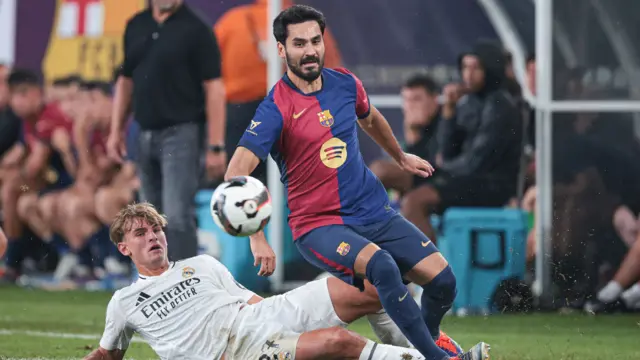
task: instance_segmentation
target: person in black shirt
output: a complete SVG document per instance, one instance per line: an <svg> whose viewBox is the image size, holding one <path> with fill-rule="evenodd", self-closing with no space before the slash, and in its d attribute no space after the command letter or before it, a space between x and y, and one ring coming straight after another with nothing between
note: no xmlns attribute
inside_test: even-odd
<svg viewBox="0 0 640 360"><path fill-rule="evenodd" d="M419 74L408 79L401 90L404 132L404 139L405 151L418 156L434 164L437 150L436 133L440 108L438 102L439 89L435 81L426 75ZM383 159L373 162L370 167L386 188L395 190L403 194L422 182L424 178L410 174L401 169L395 162Z"/></svg>
<svg viewBox="0 0 640 360"><path fill-rule="evenodd" d="M0 160L3 156L18 141L21 128L21 121L13 112L9 107L9 92L7 80L10 70L8 66L0 63Z"/></svg>
<svg viewBox="0 0 640 360"><path fill-rule="evenodd" d="M402 214L434 241L435 235L430 220L432 213L441 213L448 208L473 206L494 207L503 207L516 192L522 143L522 123L520 111L517 103L506 89L505 55L501 46L495 42L479 41L470 52L461 54L459 64L464 84L449 84L443 89L444 101L438 132L439 155L436 163L437 171L426 183L411 191L403 199Z"/></svg>
<svg viewBox="0 0 640 360"><path fill-rule="evenodd" d="M110 157L121 162L126 154L125 138L123 129L130 103L141 129L137 157L143 199L153 204L166 214L171 225L168 231L170 239L180 242L169 247L171 259L178 260L197 255L198 246L194 213L194 197L199 187L200 163L203 124L207 124L208 145L206 159L207 173L211 179L223 176L226 166L226 154L223 140L225 132L224 89L221 78L219 49L212 29L194 10L180 0L152 0L150 8L135 15L127 24L124 36L124 60L121 74L116 84L112 125L107 147Z"/></svg>

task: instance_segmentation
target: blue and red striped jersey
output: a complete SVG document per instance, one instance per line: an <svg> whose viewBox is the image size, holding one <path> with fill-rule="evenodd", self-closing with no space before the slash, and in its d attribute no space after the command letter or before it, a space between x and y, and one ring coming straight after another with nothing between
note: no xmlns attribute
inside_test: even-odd
<svg viewBox="0 0 640 360"><path fill-rule="evenodd" d="M279 166L282 181L285 187L290 211L289 223L295 240L312 229L323 226L337 224L365 225L386 219L394 214L389 204L387 193L381 183L365 164L360 151L357 133L357 120L366 118L371 111L367 94L360 80L348 70L339 68L322 70L322 90L304 95L286 75L276 84L258 108L254 117L238 145L247 148L264 161L270 153Z"/></svg>

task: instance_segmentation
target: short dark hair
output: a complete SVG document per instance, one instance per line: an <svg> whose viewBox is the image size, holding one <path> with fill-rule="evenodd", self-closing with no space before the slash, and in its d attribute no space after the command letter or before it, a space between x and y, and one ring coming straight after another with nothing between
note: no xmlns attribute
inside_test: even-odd
<svg viewBox="0 0 640 360"><path fill-rule="evenodd" d="M288 26L294 24L298 24L310 21L316 21L318 24L323 35L326 25L326 20L324 14L318 10L310 6L297 4L290 7L281 12L275 19L273 23L273 34L278 43L285 44L288 36Z"/></svg>
<svg viewBox="0 0 640 360"><path fill-rule="evenodd" d="M425 89L426 92L430 94L437 94L439 91L439 87L435 81L429 76L425 74L417 74L410 77L405 83L403 87L408 88L417 88L419 87Z"/></svg>
<svg viewBox="0 0 640 360"><path fill-rule="evenodd" d="M78 75L69 75L63 77L57 78L52 81L52 85L55 86L70 86L76 84L80 86L84 83L83 78Z"/></svg>
<svg viewBox="0 0 640 360"><path fill-rule="evenodd" d="M84 81L82 77L81 76L76 74L72 74L67 77L68 85L76 85L80 86Z"/></svg>
<svg viewBox="0 0 640 360"><path fill-rule="evenodd" d="M112 88L111 84L103 81L86 81L88 82L83 82L80 87L82 90L87 91L91 91L96 90L100 92L105 96L111 97L112 93Z"/></svg>
<svg viewBox="0 0 640 360"><path fill-rule="evenodd" d="M41 81L38 75L34 72L30 70L24 69L16 69L12 71L7 80L8 85L11 90L19 86L30 86L41 87Z"/></svg>

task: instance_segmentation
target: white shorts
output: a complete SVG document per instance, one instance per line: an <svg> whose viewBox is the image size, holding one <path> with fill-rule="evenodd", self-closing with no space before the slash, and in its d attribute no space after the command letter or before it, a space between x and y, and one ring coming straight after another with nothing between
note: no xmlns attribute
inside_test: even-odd
<svg viewBox="0 0 640 360"><path fill-rule="evenodd" d="M226 354L226 360L261 360L277 358L291 360L295 359L295 352L299 336L305 332L337 326L347 326L336 315L329 295L327 278L310 282L296 289L280 295L267 298L256 304L246 306L241 310L232 327Z"/></svg>

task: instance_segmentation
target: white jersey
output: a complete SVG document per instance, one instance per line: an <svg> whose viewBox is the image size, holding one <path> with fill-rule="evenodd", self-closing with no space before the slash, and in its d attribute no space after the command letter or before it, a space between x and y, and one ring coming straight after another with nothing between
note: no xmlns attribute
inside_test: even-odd
<svg viewBox="0 0 640 360"><path fill-rule="evenodd" d="M211 256L201 255L170 264L169 269L161 275L152 277L143 277L129 286L115 292L107 308L106 323L100 346L107 350L126 349L134 332L142 336L162 359L220 359L227 345L231 328L241 308L254 294L237 283L227 268Z"/></svg>

